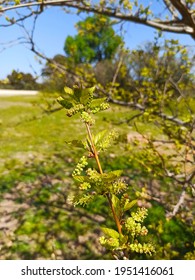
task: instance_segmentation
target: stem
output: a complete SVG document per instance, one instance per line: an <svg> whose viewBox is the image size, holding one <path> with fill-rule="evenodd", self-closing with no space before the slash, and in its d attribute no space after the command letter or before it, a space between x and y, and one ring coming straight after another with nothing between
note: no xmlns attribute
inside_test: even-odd
<svg viewBox="0 0 195 280"><path fill-rule="evenodd" d="M100 174L103 174L102 168L100 163L97 151L94 143L93 140L90 128L88 124L89 123L85 123L87 130L88 135L90 142L93 153L94 156L97 163ZM116 214L112 201L110 193L107 193L106 196L108 200L109 204L110 207L116 224L119 234L122 234L121 225L117 215Z"/></svg>
<svg viewBox="0 0 195 280"><path fill-rule="evenodd" d="M110 193L106 194L106 196L108 200L110 207L112 211L113 216L118 230L119 234L122 234L121 225L117 215L116 214L113 204L111 198Z"/></svg>

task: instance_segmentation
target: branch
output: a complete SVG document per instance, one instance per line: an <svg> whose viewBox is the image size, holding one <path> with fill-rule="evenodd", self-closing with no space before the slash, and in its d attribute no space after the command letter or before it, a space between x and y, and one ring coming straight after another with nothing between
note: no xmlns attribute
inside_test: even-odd
<svg viewBox="0 0 195 280"><path fill-rule="evenodd" d="M41 9L40 11L31 11L29 14L25 15L20 15L22 16L17 19L13 19L13 18L6 21L10 22L6 24L1 24L1 27L7 27L11 26L20 22L22 22L27 19L35 15L40 14L42 13Z"/></svg>
<svg viewBox="0 0 195 280"><path fill-rule="evenodd" d="M157 115L163 119L166 120L173 122L181 126L189 126L190 124L190 122L189 121L185 122L180 119L177 118L173 116L171 116L161 112L156 112L155 115Z"/></svg>
<svg viewBox="0 0 195 280"><path fill-rule="evenodd" d="M0 13L3 13L7 11L26 7L41 6L63 6L78 9L82 11L88 12L92 12L123 20L137 23L152 27L164 31L176 33L187 34L195 38L195 21L193 13L189 10L188 10L187 6L183 4L181 0L170 0L172 5L182 15L182 19L177 21L173 20L174 21L170 21L164 20L164 21L157 19L148 19L146 14L145 17L140 17L136 14L132 15L133 14L125 14L125 12L121 12L123 8L117 7L117 6L113 8L104 6L92 5L83 1L58 0L44 0L40 2L33 1L35 2L31 2L23 3L18 5L2 6L0 9Z"/></svg>
<svg viewBox="0 0 195 280"><path fill-rule="evenodd" d="M116 100L111 98L109 98L108 101L114 104L121 105L121 106L125 106L137 109L143 112L147 109L143 106L137 103L132 102L128 102ZM161 112L156 112L155 115L156 115L162 118L162 119L170 121L177 124L181 126L189 126L190 124L190 122L185 122L180 119L177 118L173 116L171 116Z"/></svg>
<svg viewBox="0 0 195 280"><path fill-rule="evenodd" d="M177 203L174 207L172 212L170 213L171 212L167 213L167 214L166 216L170 218L174 217L177 213L178 213L179 209L184 202L186 193L186 190L184 189L181 194Z"/></svg>
<svg viewBox="0 0 195 280"><path fill-rule="evenodd" d="M185 21L185 23L193 28L194 28L195 24L195 18L193 12L194 14L193 10L191 13L190 11L187 7L183 2L182 0L171 0L169 1L173 4L171 5L174 6L181 15L183 20L184 23Z"/></svg>
<svg viewBox="0 0 195 280"><path fill-rule="evenodd" d="M170 12L172 15L174 20L178 20L179 19L178 14L175 8L170 2L170 0L164 0L164 2L167 8Z"/></svg>
<svg viewBox="0 0 195 280"><path fill-rule="evenodd" d="M77 1L75 2L77 3L67 3L66 6L68 7L75 8L79 9L83 11L92 12L102 14L119 19L133 22L145 25L165 31L170 32L178 33L189 34L194 38L195 38L195 23L193 26L184 24L182 20L178 22L178 24L175 23L175 21L166 21L153 20L149 20L146 18L141 18L135 15L127 15L123 13L117 11L117 9L103 8L99 8L82 4ZM192 16L191 14L188 15Z"/></svg>

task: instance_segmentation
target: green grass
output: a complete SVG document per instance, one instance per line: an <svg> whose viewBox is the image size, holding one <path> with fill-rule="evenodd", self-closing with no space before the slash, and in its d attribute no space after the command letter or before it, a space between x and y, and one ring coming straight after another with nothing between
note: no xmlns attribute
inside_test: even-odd
<svg viewBox="0 0 195 280"><path fill-rule="evenodd" d="M77 116L70 118L66 117L64 109L53 114L46 114L39 108L40 102L43 102L42 98L38 96L36 97L16 97L0 98L1 107L0 114L1 125L0 126L0 138L1 144L0 157L1 167L4 160L7 159L25 160L30 155L36 155L41 157L47 155L47 156L52 155L54 151L66 151L67 153L71 153L70 147L68 147L64 142L76 138L83 138L85 134L84 126L78 118ZM120 131L126 132L128 126L124 124L119 126L110 124L110 121L115 121L124 116L125 110L122 110L115 107L111 109L106 113L102 113L97 120L97 125L98 131L105 128L110 129L114 126Z"/></svg>

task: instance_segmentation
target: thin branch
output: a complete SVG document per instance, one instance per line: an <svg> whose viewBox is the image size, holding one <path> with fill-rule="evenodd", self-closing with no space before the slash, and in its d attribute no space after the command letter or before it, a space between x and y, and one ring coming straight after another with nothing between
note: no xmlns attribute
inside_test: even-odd
<svg viewBox="0 0 195 280"><path fill-rule="evenodd" d="M110 89L108 95L110 98L111 96L114 84L116 83L116 80L118 75L124 59L124 54L122 54L120 58L115 72L112 80Z"/></svg>
<svg viewBox="0 0 195 280"><path fill-rule="evenodd" d="M188 9L186 4L184 4L182 0L170 0L171 4L177 9L177 11L181 14L183 22L185 22L185 23L193 28L194 28L195 24L195 18L192 12L191 13L189 9Z"/></svg>
<svg viewBox="0 0 195 280"><path fill-rule="evenodd" d="M0 53L1 53L9 48L13 48L12 47L17 45L24 44L25 42L23 37L18 37L17 39L13 40L10 41L5 43L6 42L0 42L0 45L3 47L0 49Z"/></svg>
<svg viewBox="0 0 195 280"><path fill-rule="evenodd" d="M170 218L171 216L171 218L175 216L178 212L180 207L181 207L184 202L186 194L186 190L184 189L181 194L177 203L174 207L172 212L170 213L171 212L167 213L167 214L166 216Z"/></svg>
<svg viewBox="0 0 195 280"><path fill-rule="evenodd" d="M170 12L172 15L174 20L178 20L179 19L177 10L175 8L171 3L170 0L164 0L164 2L167 8Z"/></svg>
<svg viewBox="0 0 195 280"><path fill-rule="evenodd" d="M108 7L104 7L96 5L89 5L83 1L56 0L44 0L40 2L32 2L24 3L16 5L1 7L0 12L1 14L7 11L26 7L41 6L41 7L48 6L64 6L81 10L81 11L98 13L99 14L103 14L107 16L116 18L122 20L138 23L165 31L184 34L188 34L195 38L195 23L194 16L181 1L177 0L170 0L172 4L179 12L182 16L182 19L176 22L175 20L171 21L164 20L164 21L156 19L151 20L147 18L147 16L143 17L139 17L138 15L127 14L117 11L120 10L116 7L114 8Z"/></svg>

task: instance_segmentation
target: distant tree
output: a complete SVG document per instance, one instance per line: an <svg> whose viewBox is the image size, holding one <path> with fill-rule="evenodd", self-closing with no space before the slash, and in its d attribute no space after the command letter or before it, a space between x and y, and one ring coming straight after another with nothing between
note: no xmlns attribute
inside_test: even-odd
<svg viewBox="0 0 195 280"><path fill-rule="evenodd" d="M5 89L9 88L9 81L6 77L6 79L0 80L0 87L1 89Z"/></svg>
<svg viewBox="0 0 195 280"><path fill-rule="evenodd" d="M98 62L103 60L112 58L116 52L118 47L122 42L122 38L116 34L112 26L113 22L110 18L100 15L93 15L95 16L88 17L83 21L79 21L76 26L78 31L77 35L73 37L72 36L68 36L65 42L64 49L67 55L71 60L77 64L80 63L89 63Z"/></svg>
<svg viewBox="0 0 195 280"><path fill-rule="evenodd" d="M29 90L34 90L39 88L39 87L38 83L37 83L35 78L29 73L25 73L13 70L12 73L7 76L9 88L10 87L14 89Z"/></svg>
<svg viewBox="0 0 195 280"><path fill-rule="evenodd" d="M117 53L120 45L122 45L122 38L116 34L112 26L113 22L109 18L104 16L95 15L91 17L87 17L84 21L79 21L77 24L78 34L74 37L68 36L65 42L64 48L66 56L60 54L56 55L51 59L48 59L46 64L42 71L42 75L44 79L43 86L45 90L62 92L65 84L69 86L72 86L84 79L90 80L90 83L93 83L92 79L99 75L99 82L104 84L112 80L112 76L114 73L116 65L113 59ZM102 72L101 67L105 64L107 68L109 64L110 73L106 74L107 78L103 77L106 69ZM97 64L97 69L93 69L94 63ZM101 73L97 74L100 68Z"/></svg>

